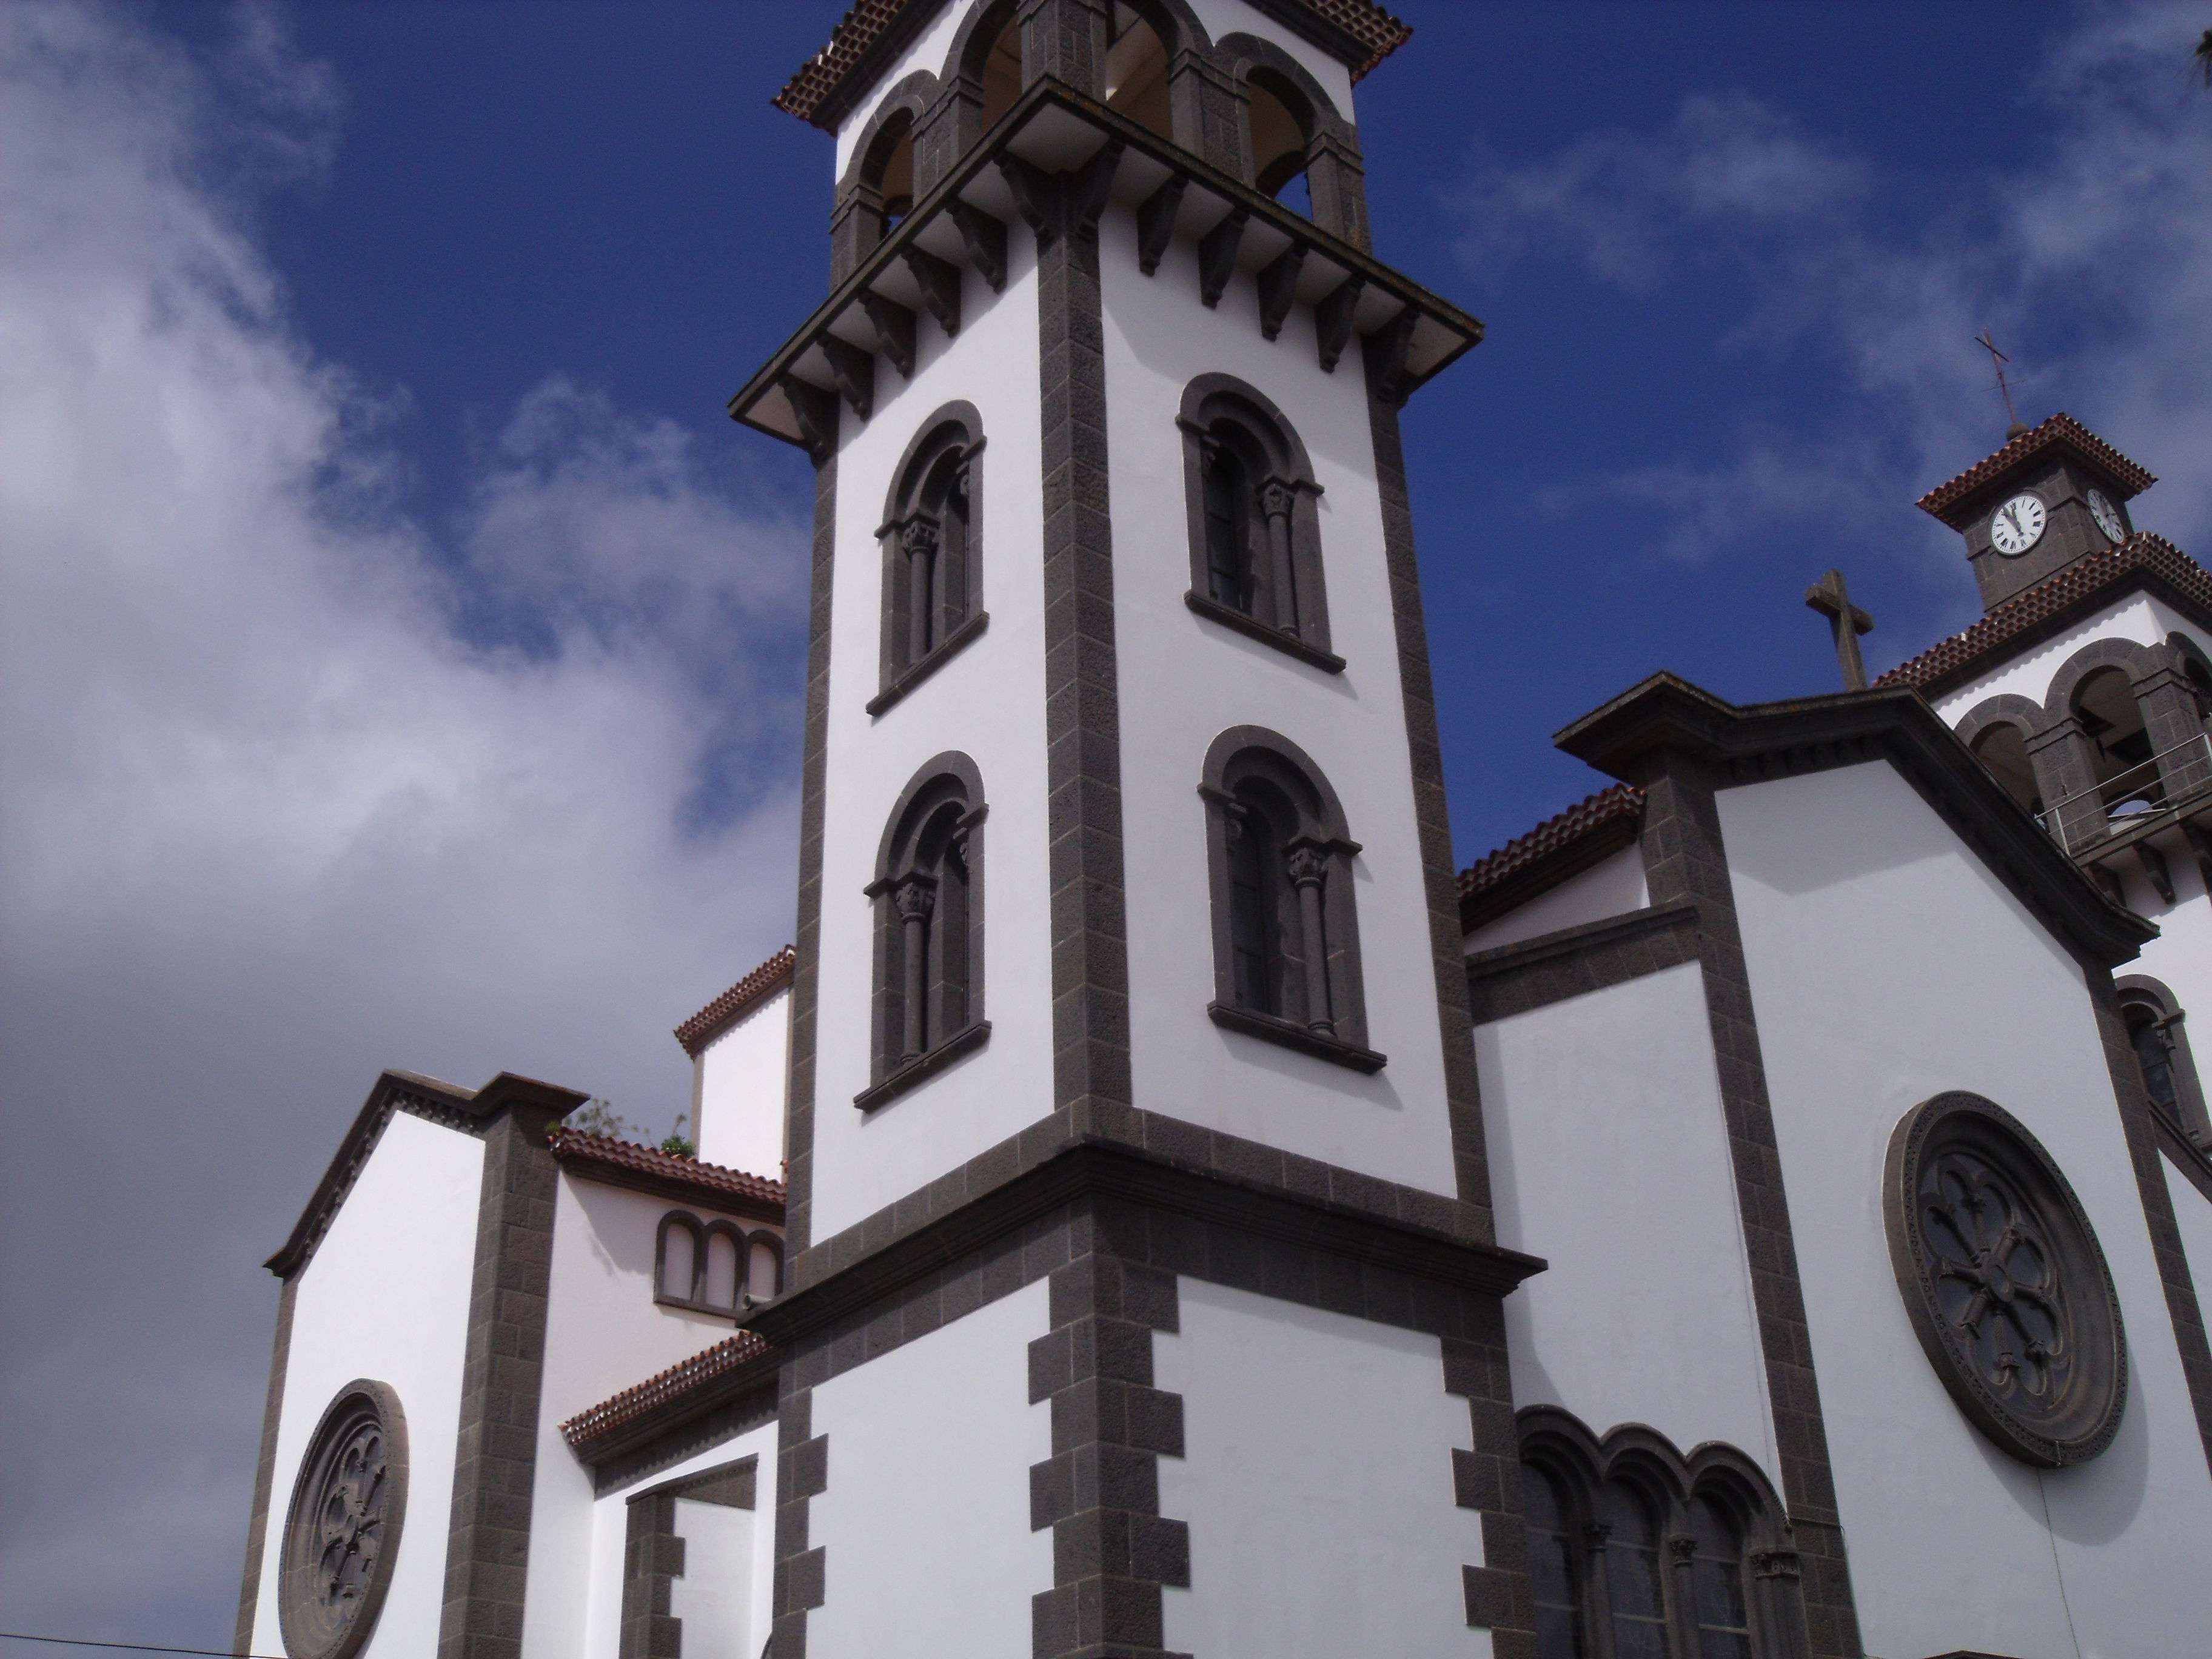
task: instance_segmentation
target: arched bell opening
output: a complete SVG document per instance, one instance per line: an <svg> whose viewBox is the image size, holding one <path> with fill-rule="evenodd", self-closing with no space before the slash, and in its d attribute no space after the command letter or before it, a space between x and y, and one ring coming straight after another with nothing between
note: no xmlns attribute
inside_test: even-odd
<svg viewBox="0 0 2212 1659"><path fill-rule="evenodd" d="M2087 675L2074 692L2071 709L2092 747L2096 783L2108 815L2116 821L2158 809L2164 803L2164 793L2142 715L2129 675L2119 667L2107 667Z"/></svg>
<svg viewBox="0 0 2212 1659"><path fill-rule="evenodd" d="M1311 203L1306 176L1313 131L1312 110L1304 94L1287 80L1263 68L1252 70L1247 84L1250 148L1255 185L1260 191L1310 216Z"/></svg>
<svg viewBox="0 0 2212 1659"><path fill-rule="evenodd" d="M861 170L860 182L874 192L880 202L881 229L885 234L911 211L914 197L914 137L911 117L902 112L879 133Z"/></svg>
<svg viewBox="0 0 2212 1659"><path fill-rule="evenodd" d="M2008 723L1991 725L1974 743L1973 752L2011 797L2031 813L2040 815L2044 807L2021 728Z"/></svg>
<svg viewBox="0 0 2212 1659"><path fill-rule="evenodd" d="M1009 7L1006 21L996 35L984 61L981 72L982 100L981 120L982 130L988 132L1017 100L1023 88L1023 55L1019 22Z"/></svg>
<svg viewBox="0 0 2212 1659"><path fill-rule="evenodd" d="M1112 8L1106 66L1106 101L1109 107L1124 114L1162 138L1173 140L1172 109L1170 94L1168 55L1158 31L1132 5L1120 0Z"/></svg>

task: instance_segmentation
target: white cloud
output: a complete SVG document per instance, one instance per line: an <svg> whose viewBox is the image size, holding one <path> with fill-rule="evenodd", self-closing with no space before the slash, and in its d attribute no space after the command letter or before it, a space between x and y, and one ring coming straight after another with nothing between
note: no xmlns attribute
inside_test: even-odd
<svg viewBox="0 0 2212 1659"><path fill-rule="evenodd" d="M2103 8L2057 22L2035 93L2045 138L2035 163L1998 176L1960 179L1944 209L1902 216L1881 210L1897 179L1796 134L1783 115L1749 100L1690 99L1666 131L1598 134L1522 167L1482 162L1458 198L1463 259L1484 271L1569 262L1600 283L1644 297L1731 270L1747 308L1718 325L1711 343L1723 374L1731 354L1833 356L1843 399L1816 431L1747 433L1718 465L1663 465L1554 493L1554 507L1595 496L1655 503L1674 518L1656 542L1683 556L1766 537L1825 496L1847 523L1856 503L1908 500L1987 451L1994 436L1988 366L1966 343L1986 324L2014 350L2016 392L2030 420L2065 406L2162 477L2139 519L2205 553L2212 529L2212 100L2188 82L2187 52L2203 27L2197 8L2166 3ZM1842 494L1820 486L1839 457L1863 457ZM1704 505L1734 492L1734 513L1716 517Z"/></svg>
<svg viewBox="0 0 2212 1659"><path fill-rule="evenodd" d="M312 172L334 141L331 76L289 53L273 14L251 11L222 60L198 61L125 11L21 3L0 10L0 454L7 602L0 616L0 847L9 1071L7 1443L0 1461L0 1600L14 1626L92 1635L226 1636L274 1288L251 1264L281 1237L379 1064L406 1064L472 1085L504 1066L605 1093L632 1116L665 1123L685 1096L684 1063L667 1028L787 936L793 905L796 651L803 613L805 533L780 504L747 499L683 429L554 376L514 411L451 534L434 535L392 505L403 461L378 435L380 411L300 337L252 227L255 190Z"/></svg>

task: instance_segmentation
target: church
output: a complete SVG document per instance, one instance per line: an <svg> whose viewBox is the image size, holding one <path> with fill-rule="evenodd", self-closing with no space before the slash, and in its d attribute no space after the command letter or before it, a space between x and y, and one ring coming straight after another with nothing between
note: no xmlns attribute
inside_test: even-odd
<svg viewBox="0 0 2212 1659"><path fill-rule="evenodd" d="M2026 426L1918 503L1959 533L1983 617L1867 684L1858 611L1834 574L1807 599L1832 621L1844 690L1749 707L1656 672L1556 733L1595 793L1462 872L1453 862L1399 411L1482 337L1475 318L1371 254L1353 89L1410 32L1370 0L860 0L776 100L835 139L829 295L730 400L736 422L807 451L816 478L794 941L684 1023L696 1158L574 1127L583 1093L507 1073L473 1090L398 1069L379 1077L270 1268L281 1286L234 1650L301 1659L1969 1659L2201 1651L2197 1576L2212 1526L2212 1130L2186 1018L2212 1000L2212 574L2134 517L2148 473L2064 414Z"/></svg>

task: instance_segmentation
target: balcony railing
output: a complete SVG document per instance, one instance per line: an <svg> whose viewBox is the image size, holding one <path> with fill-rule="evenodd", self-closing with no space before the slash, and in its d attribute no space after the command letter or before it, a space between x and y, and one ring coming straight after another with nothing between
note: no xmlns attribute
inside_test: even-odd
<svg viewBox="0 0 2212 1659"><path fill-rule="evenodd" d="M2054 802L2037 815L2039 822L2070 855L2078 855L2125 829L2136 818L2165 813L2199 797L2212 796L2212 733L2200 732L2089 787ZM2095 811L2067 810L2093 798L2099 803Z"/></svg>

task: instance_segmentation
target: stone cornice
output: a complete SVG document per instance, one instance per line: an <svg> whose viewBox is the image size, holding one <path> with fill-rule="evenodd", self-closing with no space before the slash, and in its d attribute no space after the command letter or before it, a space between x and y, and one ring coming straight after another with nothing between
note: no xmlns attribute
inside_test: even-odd
<svg viewBox="0 0 2212 1659"><path fill-rule="evenodd" d="M1165 198L1177 223L1211 244L1237 214L1243 216L1225 255L1235 270L1247 264L1237 250L1259 249L1262 271L1294 257L1297 292L1312 296L1325 364L1333 366L1354 335L1386 346L1384 380L1392 402L1400 402L1483 337L1480 321L1351 244L1119 113L1048 78L1032 85L945 180L908 213L728 401L732 418L822 457L836 447L839 398L866 419L872 410L874 360L878 351L903 352L903 324L887 340L884 319L914 316L908 253L965 264L979 216L1000 228L1019 210L998 164L1005 158L1056 174L1083 165L1110 145L1119 147L1109 188L1129 206Z"/></svg>

